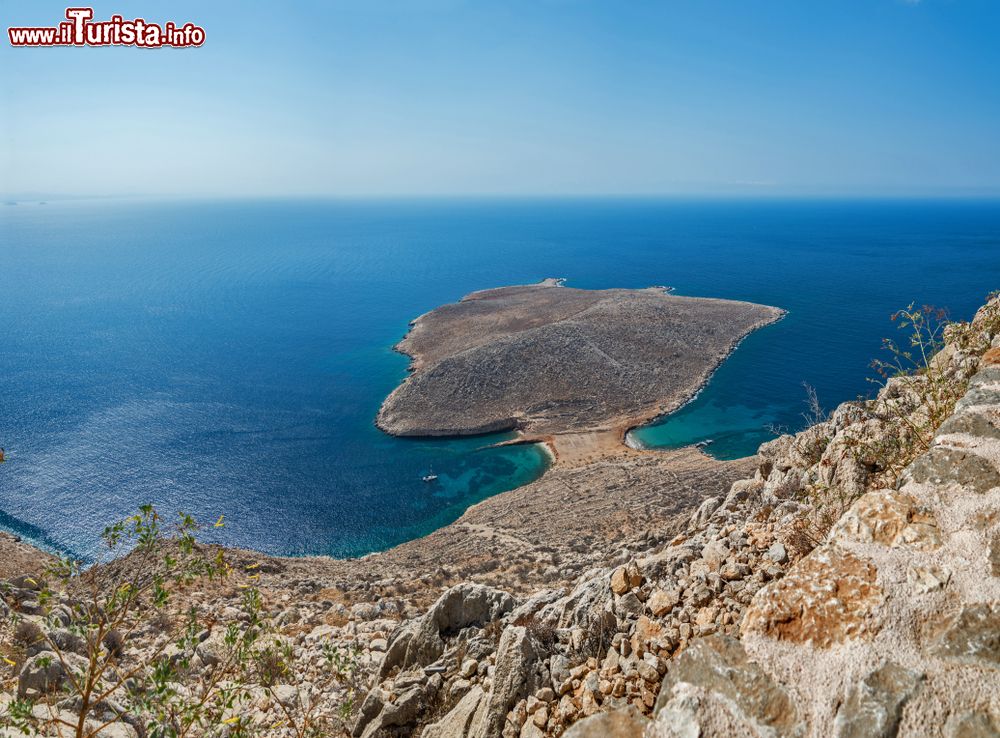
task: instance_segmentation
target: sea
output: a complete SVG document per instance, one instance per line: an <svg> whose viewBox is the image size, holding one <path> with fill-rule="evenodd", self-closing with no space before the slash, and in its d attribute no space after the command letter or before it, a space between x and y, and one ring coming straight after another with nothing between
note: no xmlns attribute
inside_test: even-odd
<svg viewBox="0 0 1000 738"><path fill-rule="evenodd" d="M630 433L630 442L649 448L669 448L704 442L706 452L724 460L752 454L762 441L805 425L807 384L825 409L874 392L872 360L881 357L883 338L903 338L889 316L911 303L945 307L954 319L967 319L1000 282L1000 202L984 200L451 199L227 200L82 199L0 204L0 444L7 456L0 468L0 527L57 552L91 560L101 555L101 532L107 524L151 502L168 523L181 511L206 522L206 539L282 555L360 556L421 536L455 520L471 504L539 478L551 461L543 449L533 445L493 447L508 434L456 439L397 439L383 434L372 423L382 400L407 374L408 359L392 350L414 317L475 290L557 277L578 288L669 286L678 294L754 301L786 309L786 318L747 337L689 405Z"/></svg>

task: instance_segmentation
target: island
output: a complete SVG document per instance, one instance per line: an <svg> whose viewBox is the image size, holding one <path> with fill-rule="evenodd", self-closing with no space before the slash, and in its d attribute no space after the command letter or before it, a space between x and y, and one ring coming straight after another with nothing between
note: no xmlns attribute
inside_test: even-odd
<svg viewBox="0 0 1000 738"><path fill-rule="evenodd" d="M733 300L677 296L666 288L586 290L562 286L562 280L548 279L538 284L502 287L475 292L416 318L396 349L412 358L410 376L385 399L375 422L380 429L397 436L461 436L515 430L522 441L544 441L562 460L587 458L622 446L626 430L674 410L690 400L745 335L784 316L783 309Z"/></svg>

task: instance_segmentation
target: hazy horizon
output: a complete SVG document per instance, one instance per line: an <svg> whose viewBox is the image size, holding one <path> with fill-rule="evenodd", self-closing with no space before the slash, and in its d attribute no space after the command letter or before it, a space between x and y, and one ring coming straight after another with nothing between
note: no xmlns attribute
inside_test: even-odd
<svg viewBox="0 0 1000 738"><path fill-rule="evenodd" d="M994 134L1000 111L1000 9L982 0L958 4L941 0L858 0L826 6L771 0L748 6L726 2L617 4L569 0L499 3L429 0L417 3L301 3L289 8L122 0L94 6L96 21L118 14L155 21L192 21L206 28L206 44L191 49L81 48L12 48L6 39L0 48L0 197L6 200L94 197L678 197L991 198L1000 196L1000 142ZM53 25L64 19L65 4L44 0L0 0L3 26Z"/></svg>
<svg viewBox="0 0 1000 738"><path fill-rule="evenodd" d="M91 194L26 192L22 193L0 194L0 205L43 204L62 202L97 201L146 201L235 202L258 201L322 201L339 202L362 201L396 201L400 202L439 201L529 202L534 201L606 201L720 202L863 202L992 202L1000 200L1000 191L991 190L980 193L961 192L859 193L822 192L766 193L695 193L691 192L673 193L567 193L563 192L535 193L530 192L514 193L443 192L435 193L277 193L220 194L188 193L95 193Z"/></svg>

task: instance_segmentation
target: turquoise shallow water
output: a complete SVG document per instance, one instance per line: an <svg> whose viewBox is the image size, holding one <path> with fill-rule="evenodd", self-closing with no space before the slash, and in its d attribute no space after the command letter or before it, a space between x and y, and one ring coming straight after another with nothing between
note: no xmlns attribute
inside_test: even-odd
<svg viewBox="0 0 1000 738"><path fill-rule="evenodd" d="M892 328L888 315L913 299L949 307L956 317L969 317L986 293L1000 285L1000 204L989 202L721 202L629 200L448 201L80 202L0 207L0 441L10 460L0 467L0 526L74 553L91 553L102 525L147 500L213 520L225 512L228 526L211 534L226 542L276 553L357 555L419 536L456 518L469 504L538 477L548 460L538 447L483 448L502 437L449 440L391 439L371 423L383 397L405 376L406 359L390 350L413 317L473 290L558 276L584 288L672 285L680 294L726 297L774 304L790 311L785 319L748 337L697 399L665 421L634 432L642 444L668 446L712 439L711 452L725 458L752 453L773 426L799 428L805 408L801 382L811 383L827 407L869 391L869 363ZM432 467L441 480L430 486L419 480Z"/></svg>

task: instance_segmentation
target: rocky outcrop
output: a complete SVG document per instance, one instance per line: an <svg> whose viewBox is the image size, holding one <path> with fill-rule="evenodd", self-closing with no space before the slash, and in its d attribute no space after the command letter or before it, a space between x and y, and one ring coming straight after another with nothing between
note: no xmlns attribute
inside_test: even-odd
<svg viewBox="0 0 1000 738"><path fill-rule="evenodd" d="M994 341L994 347L979 360L950 346L956 381L979 366L954 414L938 428L929 448L902 472L897 489L877 489L861 494L832 527L824 544L794 563L785 576L758 591L745 612L740 635L746 659L790 700L767 715L795 715L793 728L801 735L851 737L997 735L996 695L1000 693L1000 585L991 560L992 542L1000 524L1000 340L994 335L996 320L984 321L980 312L980 340ZM705 687L710 680L698 672L678 686L693 661L710 673L739 674L732 664L713 670L704 639L675 660L659 700L655 734L717 736L770 734L759 724L749 723L746 709L740 711L738 725L708 725L706 704L714 699L723 711L759 693L757 685L734 689L732 679ZM777 457L774 469L799 477L791 456L802 437L783 442L785 461ZM823 476L834 480L841 470Z"/></svg>
<svg viewBox="0 0 1000 738"><path fill-rule="evenodd" d="M385 676L393 670L404 670L413 665L426 666L438 658L445 649L444 638L472 626L480 628L499 619L516 605L514 598L506 592L475 584L463 584L448 590L422 618L403 625L394 632L388 643L388 649L381 668L381 676Z"/></svg>
<svg viewBox="0 0 1000 738"><path fill-rule="evenodd" d="M872 564L835 545L826 545L813 551L779 581L759 592L745 613L742 628L742 633L762 633L778 640L824 647L870 633L877 627L876 612L885 599L877 580L877 571Z"/></svg>
<svg viewBox="0 0 1000 738"><path fill-rule="evenodd" d="M545 705L537 697L510 711L504 735L560 735L591 735L613 724L623 736L900 736L993 734L997 671L998 598L994 554L1000 516L1000 483L996 478L1000 453L1000 370L971 350L953 346L947 350L949 381L969 384L969 391L935 436L930 448L904 469L897 489L871 486L887 477L874 450L897 447L900 428L926 411L903 383L893 381L873 402L842 405L827 420L798 435L779 438L760 449L755 477L735 482L725 497L706 501L691 517L688 531L665 547L601 572L588 572L570 594L537 610L556 631L556 645L548 651L549 674L565 676ZM584 661L571 647L587 640L573 623L601 623L595 612L610 615L607 643ZM978 343L994 340L995 320L978 327ZM852 501L822 529L838 499ZM626 713L654 716L652 725L635 721Z"/></svg>
<svg viewBox="0 0 1000 738"><path fill-rule="evenodd" d="M659 717L654 734L662 736L699 736L708 734L790 736L802 735L802 725L790 695L755 663L750 660L739 641L727 636L713 635L696 641L675 660L661 686L655 709Z"/></svg>

